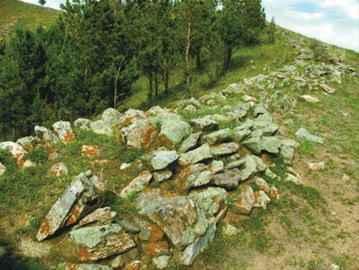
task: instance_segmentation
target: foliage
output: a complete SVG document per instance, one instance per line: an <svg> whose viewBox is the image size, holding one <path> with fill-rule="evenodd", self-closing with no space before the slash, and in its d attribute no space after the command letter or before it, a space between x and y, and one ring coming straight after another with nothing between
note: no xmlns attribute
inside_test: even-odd
<svg viewBox="0 0 359 270"><path fill-rule="evenodd" d="M25 159L27 158L36 163L42 163L46 161L48 157L48 153L47 148L43 147L38 147L31 149L28 153Z"/></svg>

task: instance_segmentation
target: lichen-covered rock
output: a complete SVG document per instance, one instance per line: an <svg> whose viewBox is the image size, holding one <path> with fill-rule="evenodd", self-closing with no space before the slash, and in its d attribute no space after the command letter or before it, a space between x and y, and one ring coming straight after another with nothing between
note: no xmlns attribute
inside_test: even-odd
<svg viewBox="0 0 359 270"><path fill-rule="evenodd" d="M173 174L173 172L169 169L164 169L166 170L157 171L153 173L153 177L156 182L162 182L170 178Z"/></svg>
<svg viewBox="0 0 359 270"><path fill-rule="evenodd" d="M270 136L274 135L277 131L278 131L279 127L275 122L274 124L272 117L267 113L263 114L259 114L255 119L254 123L253 130L258 130L258 129L262 130L263 134L263 135Z"/></svg>
<svg viewBox="0 0 359 270"><path fill-rule="evenodd" d="M82 145L81 153L83 156L87 156L89 158L93 158L99 155L99 147L96 145Z"/></svg>
<svg viewBox="0 0 359 270"><path fill-rule="evenodd" d="M176 161L179 157L179 156L176 151L159 150L154 152L151 161L152 168L156 171L164 169L171 164Z"/></svg>
<svg viewBox="0 0 359 270"><path fill-rule="evenodd" d="M323 90L325 92L329 94L332 94L336 92L336 89L325 84L320 84L320 86Z"/></svg>
<svg viewBox="0 0 359 270"><path fill-rule="evenodd" d="M199 139L202 133L203 132L199 132L191 134L188 138L183 141L179 150L180 153L183 153L189 151L187 150L191 150L196 147Z"/></svg>
<svg viewBox="0 0 359 270"><path fill-rule="evenodd" d="M40 139L36 137L30 136L26 136L28 137L24 137L17 140L16 143L17 143L23 147L26 151L28 151L34 148L34 146L35 146L41 143Z"/></svg>
<svg viewBox="0 0 359 270"><path fill-rule="evenodd" d="M111 128L119 124L123 117L124 116L115 109L110 107L111 108L107 108L102 114L101 119L103 120L104 124L110 127Z"/></svg>
<svg viewBox="0 0 359 270"><path fill-rule="evenodd" d="M267 194L263 191L262 190L254 192L255 201L253 207L262 208L266 209L268 203L271 201Z"/></svg>
<svg viewBox="0 0 359 270"><path fill-rule="evenodd" d="M142 194L137 200L137 207L142 215L146 215L162 229L171 241L173 245L180 249L192 243L199 235L203 235L208 227L208 223L204 215L196 206L192 199L184 196L175 196L177 195L163 197L160 190L153 190Z"/></svg>
<svg viewBox="0 0 359 270"><path fill-rule="evenodd" d="M208 169L214 174L216 174L223 171L224 169L224 162L220 160L214 160L209 164Z"/></svg>
<svg viewBox="0 0 359 270"><path fill-rule="evenodd" d="M222 173L217 174L213 176L212 180L212 184L216 186L225 188L227 190L233 190L237 188L239 184L242 180L240 171L237 169L233 169L231 170L227 170Z"/></svg>
<svg viewBox="0 0 359 270"><path fill-rule="evenodd" d="M52 126L58 137L62 142L67 143L72 141L75 139L75 135L71 127L71 126L70 122L66 121L59 121L55 123Z"/></svg>
<svg viewBox="0 0 359 270"><path fill-rule="evenodd" d="M240 194L235 196L234 199L235 199L235 203L231 205L231 209L234 213L248 215L251 211L253 207L255 202L255 198L254 193L252 189L249 185L241 185L240 190Z"/></svg>
<svg viewBox="0 0 359 270"><path fill-rule="evenodd" d="M23 163L24 163L23 158L27 153L27 151L20 145L14 142L7 141L9 142L1 142L0 145L0 150L6 151L10 153L16 161L18 166L22 167Z"/></svg>
<svg viewBox="0 0 359 270"><path fill-rule="evenodd" d="M190 164L194 164L204 160L212 158L213 155L212 154L211 149L208 144L203 144L203 145L193 150L189 151L185 153L180 154L180 156L179 163L183 166L189 165Z"/></svg>
<svg viewBox="0 0 359 270"><path fill-rule="evenodd" d="M75 119L74 126L80 130L85 131L90 130L90 124L91 120L84 118L78 118L76 121Z"/></svg>
<svg viewBox="0 0 359 270"><path fill-rule="evenodd" d="M237 143L231 142L229 143L224 143L219 145L211 146L210 149L212 154L217 157L219 156L232 154L238 151L239 150L239 146Z"/></svg>
<svg viewBox="0 0 359 270"><path fill-rule="evenodd" d="M213 144L231 141L233 136L232 135L232 130L228 128L227 129L223 129L213 132L202 137L201 142L204 143L208 143L209 145L213 145Z"/></svg>
<svg viewBox="0 0 359 270"><path fill-rule="evenodd" d="M249 178L255 173L264 171L266 168L266 167L262 160L256 156L252 155L251 155L244 157L242 160L243 164L241 168L240 169L240 177L242 181L244 181Z"/></svg>
<svg viewBox="0 0 359 270"><path fill-rule="evenodd" d="M159 269L163 269L167 267L170 257L171 256L165 255L161 255L163 256L159 256L152 259L153 264Z"/></svg>
<svg viewBox="0 0 359 270"><path fill-rule="evenodd" d="M52 166L46 174L46 176L50 176L63 177L67 175L68 175L68 169L65 163L60 162L62 163L57 163Z"/></svg>
<svg viewBox="0 0 359 270"><path fill-rule="evenodd" d="M71 184L51 208L49 212L41 224L36 236L37 240L41 241L52 235L61 228L74 224L89 212L96 208L101 200L100 195L96 187L98 185L99 181L98 177L92 175L90 171L89 172L83 173L75 177Z"/></svg>
<svg viewBox="0 0 359 270"><path fill-rule="evenodd" d="M110 207L106 207L102 208L99 208L94 211L82 219L81 220L79 223L79 225L83 226L89 224L99 222L104 223L107 221L111 220L116 216L116 212L113 211L112 212Z"/></svg>
<svg viewBox="0 0 359 270"><path fill-rule="evenodd" d="M279 154L282 143L281 139L275 136L263 136L261 140L261 150L267 151L268 153L275 154Z"/></svg>
<svg viewBox="0 0 359 270"><path fill-rule="evenodd" d="M37 137L40 139L41 143L49 145L55 144L59 142L59 140L55 135L55 134L46 128L41 126L35 126L34 130Z"/></svg>
<svg viewBox="0 0 359 270"><path fill-rule="evenodd" d="M121 195L122 198L126 198L129 194L140 192L144 190L149 184L152 178L152 174L148 171L143 171L145 172L142 172L134 179L130 182L128 186L127 186L122 190L120 195Z"/></svg>
<svg viewBox="0 0 359 270"><path fill-rule="evenodd" d="M158 140L159 140L160 144L164 146L172 149L183 141L183 139L187 138L191 133L191 128L189 124L188 123L181 120L169 118L164 118L161 122L161 129Z"/></svg>
<svg viewBox="0 0 359 270"><path fill-rule="evenodd" d="M132 123L129 127L126 127L121 129L123 137L127 145L127 147L131 148L142 149L146 149L150 146L154 139L157 133L157 131L155 127L150 119L144 118L146 119L141 119Z"/></svg>
<svg viewBox="0 0 359 270"><path fill-rule="evenodd" d="M218 126L218 122L212 119L210 115L201 118L193 119L191 121L191 125L192 125L202 130L208 130L216 128Z"/></svg>
<svg viewBox="0 0 359 270"><path fill-rule="evenodd" d="M321 101L316 97L309 95L303 95L301 96L300 96L303 100L309 103L317 103Z"/></svg>
<svg viewBox="0 0 359 270"><path fill-rule="evenodd" d="M134 260L137 260L140 256L139 252L137 248L135 248L125 253L123 253L115 257L111 262L111 267L116 269L120 267L123 267L128 263Z"/></svg>
<svg viewBox="0 0 359 270"><path fill-rule="evenodd" d="M191 188L200 187L206 185L212 180L213 174L211 171L205 170L206 171L202 171L197 177L190 177L189 180L188 187Z"/></svg>
<svg viewBox="0 0 359 270"><path fill-rule="evenodd" d="M270 188L268 184L263 178L257 176L253 178L253 180L255 183L259 188L261 190L265 192L269 192L270 190Z"/></svg>
<svg viewBox="0 0 359 270"><path fill-rule="evenodd" d="M80 264L68 263L64 263L59 265L58 264L57 270L112 270L112 268L106 265L94 264Z"/></svg>
<svg viewBox="0 0 359 270"><path fill-rule="evenodd" d="M124 231L122 227L118 224L109 224L107 225L91 226L83 227L75 229L70 232L70 236L74 243L78 246L76 254L81 261L96 261L100 259L104 259L117 254L123 253L135 247L136 245L130 235Z"/></svg>
<svg viewBox="0 0 359 270"><path fill-rule="evenodd" d="M90 121L89 126L92 131L97 134L104 135L106 135L110 137L113 136L113 131L111 126L104 122L104 120L100 119L101 120L94 121Z"/></svg>

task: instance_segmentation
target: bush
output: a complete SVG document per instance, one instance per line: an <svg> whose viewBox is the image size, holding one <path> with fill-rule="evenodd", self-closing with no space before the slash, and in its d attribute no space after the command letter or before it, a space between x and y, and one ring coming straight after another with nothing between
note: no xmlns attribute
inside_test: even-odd
<svg viewBox="0 0 359 270"><path fill-rule="evenodd" d="M33 162L37 163L41 163L45 162L48 158L48 153L47 148L43 147L36 147L29 151L26 157L24 158L26 159L28 158L29 159Z"/></svg>

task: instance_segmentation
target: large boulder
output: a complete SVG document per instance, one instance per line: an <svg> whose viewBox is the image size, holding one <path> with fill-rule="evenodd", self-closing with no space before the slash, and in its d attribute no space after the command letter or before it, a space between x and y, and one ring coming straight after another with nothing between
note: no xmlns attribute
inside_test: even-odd
<svg viewBox="0 0 359 270"><path fill-rule="evenodd" d="M188 138L183 141L180 147L179 152L181 153L188 152L186 151L191 150L196 147L199 139L202 133L203 132L199 132L191 134Z"/></svg>
<svg viewBox="0 0 359 270"><path fill-rule="evenodd" d="M168 195L165 197L162 195L160 190L153 190L142 194L137 201L137 207L142 215L146 215L162 229L171 241L173 245L180 249L192 243L198 236L202 235L207 231L208 223L204 215L196 206L192 199L186 196Z"/></svg>
<svg viewBox="0 0 359 270"><path fill-rule="evenodd" d="M37 137L40 139L41 143L48 145L49 144L51 145L60 142L59 140L53 132L44 127L40 126L35 126L34 130Z"/></svg>
<svg viewBox="0 0 359 270"><path fill-rule="evenodd" d="M56 133L58 136L58 137L62 142L67 143L72 141L75 139L75 135L73 131L72 130L70 122L66 121L59 121L53 124L53 128Z"/></svg>
<svg viewBox="0 0 359 270"><path fill-rule="evenodd" d="M81 261L96 261L102 259L125 252L135 247L136 244L129 234L125 232L123 228L118 224L108 224L104 225L100 225L83 227L73 229L70 233L70 237L77 246L76 254Z"/></svg>
<svg viewBox="0 0 359 270"><path fill-rule="evenodd" d="M110 107L111 108L107 108L102 114L101 119L103 120L104 124L112 128L114 126L115 126L119 124L123 117L124 116L115 109Z"/></svg>
<svg viewBox="0 0 359 270"><path fill-rule="evenodd" d="M134 122L129 126L121 129L122 133L122 135L127 145L127 147L131 148L140 149L145 149L149 148L149 147L153 141L157 133L157 131L151 120L147 118L145 118Z"/></svg>
<svg viewBox="0 0 359 270"><path fill-rule="evenodd" d="M127 186L122 190L120 195L121 195L122 198L126 198L129 194L137 193L143 191L149 184L152 178L152 174L148 171L143 171L145 172L142 172L134 179L130 182L128 186Z"/></svg>
<svg viewBox="0 0 359 270"><path fill-rule="evenodd" d="M105 121L101 119L100 120L92 121L89 122L89 126L92 131L97 134L104 135L106 135L110 137L114 135L113 134L112 126L107 123L103 122Z"/></svg>
<svg viewBox="0 0 359 270"><path fill-rule="evenodd" d="M153 156L151 160L152 169L156 171L164 169L171 164L176 161L179 157L179 155L174 151L161 150L154 152Z"/></svg>
<svg viewBox="0 0 359 270"><path fill-rule="evenodd" d="M0 143L0 150L6 151L10 153L16 161L18 166L22 167L24 163L23 159L27 153L27 151L20 145L14 142L13 142L7 141L9 142L4 142Z"/></svg>
<svg viewBox="0 0 359 270"><path fill-rule="evenodd" d="M160 144L164 146L170 148L174 149L173 148L178 145L186 138L191 134L191 128L189 124L188 123L181 120L168 118L164 118L161 122L161 128L158 140L159 140Z"/></svg>
<svg viewBox="0 0 359 270"><path fill-rule="evenodd" d="M101 201L101 196L97 188L99 181L98 177L92 175L90 170L75 177L71 184L51 208L49 212L42 222L38 230L36 237L39 242L54 234L60 229L74 224L87 214L96 208Z"/></svg>

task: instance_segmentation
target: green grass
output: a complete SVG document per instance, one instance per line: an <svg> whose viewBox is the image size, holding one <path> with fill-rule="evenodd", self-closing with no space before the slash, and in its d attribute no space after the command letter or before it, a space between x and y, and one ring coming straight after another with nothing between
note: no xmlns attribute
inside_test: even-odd
<svg viewBox="0 0 359 270"><path fill-rule="evenodd" d="M58 17L59 11L52 9L29 4L21 2L17 0L2 0L0 3L0 41L5 40L12 29L17 22L21 22L32 29L35 30L37 26L41 25L45 27L49 26Z"/></svg>

